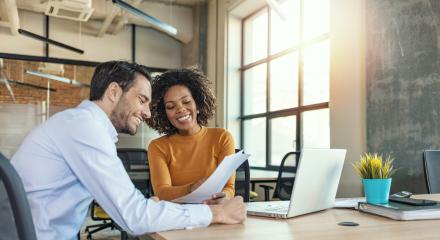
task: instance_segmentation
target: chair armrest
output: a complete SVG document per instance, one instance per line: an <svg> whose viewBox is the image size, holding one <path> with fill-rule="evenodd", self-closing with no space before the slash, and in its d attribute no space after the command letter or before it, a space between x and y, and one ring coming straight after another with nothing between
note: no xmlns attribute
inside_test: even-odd
<svg viewBox="0 0 440 240"><path fill-rule="evenodd" d="M274 187L273 186L260 184L259 187L262 187L264 189L274 189Z"/></svg>

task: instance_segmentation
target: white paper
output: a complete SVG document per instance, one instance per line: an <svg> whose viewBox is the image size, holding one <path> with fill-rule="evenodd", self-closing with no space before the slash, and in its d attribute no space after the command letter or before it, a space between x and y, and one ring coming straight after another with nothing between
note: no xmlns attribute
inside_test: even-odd
<svg viewBox="0 0 440 240"><path fill-rule="evenodd" d="M245 154L241 150L240 152L227 156L218 166L216 169L206 181L194 191L186 195L179 198L173 200L173 202L184 203L202 203L202 201L210 199L213 194L217 193L222 191L224 187L228 180L236 169L251 155Z"/></svg>

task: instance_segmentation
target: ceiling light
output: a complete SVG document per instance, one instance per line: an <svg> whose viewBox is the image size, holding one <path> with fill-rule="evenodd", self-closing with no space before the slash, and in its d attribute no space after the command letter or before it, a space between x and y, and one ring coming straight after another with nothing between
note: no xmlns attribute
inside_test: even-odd
<svg viewBox="0 0 440 240"><path fill-rule="evenodd" d="M177 30L175 27L165 23L154 17L144 12L137 8L136 8L129 4L121 0L112 0L112 2L125 10L130 12L145 20L150 23L171 34L173 35L177 35Z"/></svg>
<svg viewBox="0 0 440 240"><path fill-rule="evenodd" d="M82 87L82 86L86 87L90 87L90 85L88 84L82 83L76 80L73 80L66 78L58 76L45 73L31 70L26 70L25 73L27 74L45 78L61 82L71 84L73 85Z"/></svg>

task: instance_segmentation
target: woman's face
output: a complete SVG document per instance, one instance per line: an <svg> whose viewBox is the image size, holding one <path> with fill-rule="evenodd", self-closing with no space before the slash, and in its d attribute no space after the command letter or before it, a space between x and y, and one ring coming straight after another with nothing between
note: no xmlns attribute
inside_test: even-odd
<svg viewBox="0 0 440 240"><path fill-rule="evenodd" d="M197 133L201 128L197 122L197 107L195 102L189 89L182 85L175 85L168 89L164 96L164 101L167 117L170 122L178 131L179 135L193 135Z"/></svg>

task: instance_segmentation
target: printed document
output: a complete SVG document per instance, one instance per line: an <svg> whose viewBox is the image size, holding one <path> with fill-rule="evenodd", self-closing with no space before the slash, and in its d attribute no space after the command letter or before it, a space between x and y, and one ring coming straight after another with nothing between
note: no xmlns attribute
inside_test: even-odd
<svg viewBox="0 0 440 240"><path fill-rule="evenodd" d="M186 195L179 198L173 200L173 202L182 203L202 203L202 201L211 199L211 196L214 194L222 191L226 183L233 173L250 155L243 153L243 150L234 154L228 156L220 163L216 169L206 181L194 191Z"/></svg>

